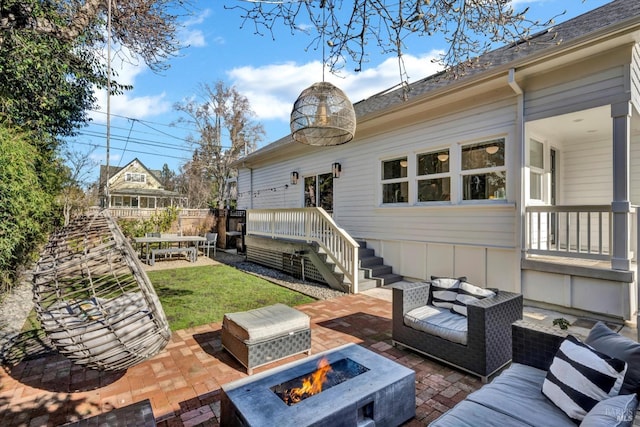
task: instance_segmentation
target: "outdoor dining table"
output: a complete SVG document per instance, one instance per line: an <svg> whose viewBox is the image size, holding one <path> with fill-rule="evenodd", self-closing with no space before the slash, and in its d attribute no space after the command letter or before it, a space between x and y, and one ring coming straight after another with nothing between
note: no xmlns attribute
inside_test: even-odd
<svg viewBox="0 0 640 427"><path fill-rule="evenodd" d="M134 237L134 241L137 245L141 245L141 257L142 255L142 245L146 245L146 256L145 260L148 264L150 251L149 250L150 245L156 243L161 246L164 244L173 244L177 243L180 245L184 243L188 244L192 243L195 247L195 260L197 260L198 247L200 243L206 242L206 238L201 236L185 236L175 235L161 235L160 237L154 236Z"/></svg>

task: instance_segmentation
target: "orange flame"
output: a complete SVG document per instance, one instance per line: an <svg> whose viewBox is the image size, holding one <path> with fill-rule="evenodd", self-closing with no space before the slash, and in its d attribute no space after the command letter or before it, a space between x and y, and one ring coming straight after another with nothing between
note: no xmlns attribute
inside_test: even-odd
<svg viewBox="0 0 640 427"><path fill-rule="evenodd" d="M318 363L318 369L312 373L309 377L304 378L302 381L302 386L297 388L292 388L285 393L285 402L288 404L295 404L307 397L320 393L321 391L327 375L332 369L327 359L323 357Z"/></svg>

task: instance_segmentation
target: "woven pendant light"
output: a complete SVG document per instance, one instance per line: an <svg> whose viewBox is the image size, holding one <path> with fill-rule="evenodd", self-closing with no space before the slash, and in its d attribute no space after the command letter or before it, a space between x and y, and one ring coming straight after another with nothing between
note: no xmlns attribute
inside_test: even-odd
<svg viewBox="0 0 640 427"><path fill-rule="evenodd" d="M290 124L293 139L304 144L319 146L330 146L343 144L352 140L354 136L356 125L355 111L350 101L343 91L330 83L322 81L315 83L303 91L294 104L291 115Z"/></svg>

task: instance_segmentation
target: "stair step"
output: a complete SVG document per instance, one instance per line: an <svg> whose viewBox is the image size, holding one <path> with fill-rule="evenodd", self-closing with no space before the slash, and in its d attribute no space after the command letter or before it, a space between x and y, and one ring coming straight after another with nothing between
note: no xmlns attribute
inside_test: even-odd
<svg viewBox="0 0 640 427"><path fill-rule="evenodd" d="M392 267L390 266L384 265L380 264L382 265L375 265L367 268L370 272L370 277L381 277L382 275L391 274L392 272Z"/></svg>
<svg viewBox="0 0 640 427"><path fill-rule="evenodd" d="M364 279L366 280L359 281L358 283L358 287L359 291L362 291L375 288L379 286L376 280Z"/></svg>
<svg viewBox="0 0 640 427"><path fill-rule="evenodd" d="M369 248L364 248L360 247L358 250L358 258L361 259L367 257L375 256L375 252L373 249Z"/></svg>
<svg viewBox="0 0 640 427"><path fill-rule="evenodd" d="M382 279L381 287L382 286L386 286L395 283L404 279L402 275L395 274L391 273L393 274L386 274L381 276L375 277Z"/></svg>
<svg viewBox="0 0 640 427"><path fill-rule="evenodd" d="M374 256L370 256L368 257L364 257L360 258L360 267L370 267L376 265L382 265L383 261L384 260L380 257Z"/></svg>

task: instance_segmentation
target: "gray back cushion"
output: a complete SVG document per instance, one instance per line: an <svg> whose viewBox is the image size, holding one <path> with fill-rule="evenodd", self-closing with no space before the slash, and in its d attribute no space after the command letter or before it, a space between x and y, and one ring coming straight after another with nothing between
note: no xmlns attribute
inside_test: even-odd
<svg viewBox="0 0 640 427"><path fill-rule="evenodd" d="M611 357L623 360L628 364L627 372L621 389L619 394L630 394L640 392L640 344L615 332L610 329L602 322L597 322L590 332L585 342L600 352L605 354Z"/></svg>

